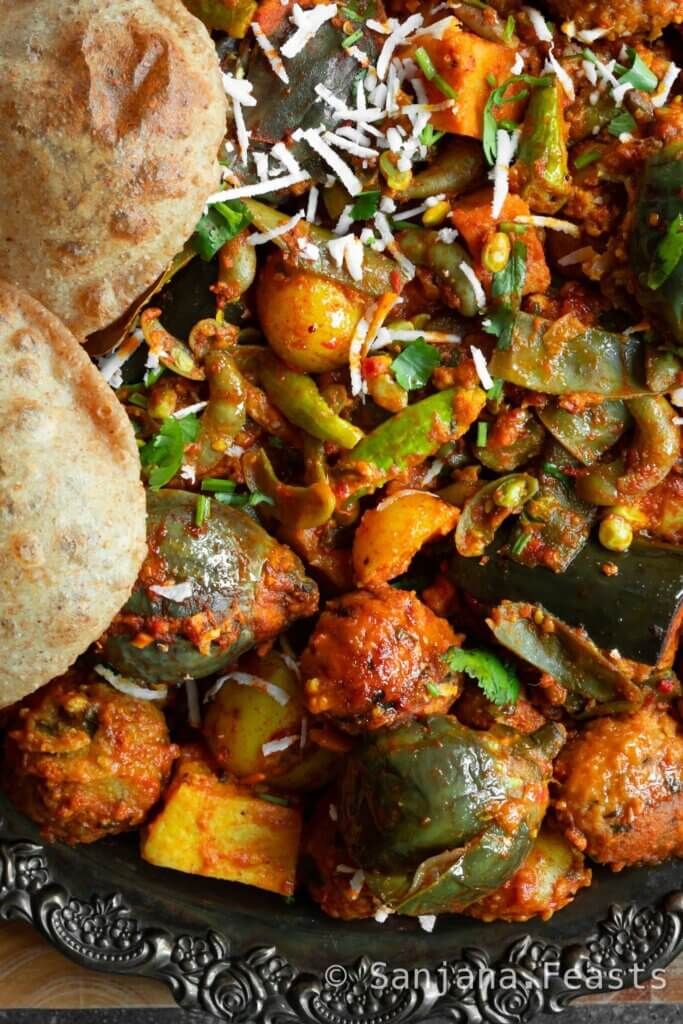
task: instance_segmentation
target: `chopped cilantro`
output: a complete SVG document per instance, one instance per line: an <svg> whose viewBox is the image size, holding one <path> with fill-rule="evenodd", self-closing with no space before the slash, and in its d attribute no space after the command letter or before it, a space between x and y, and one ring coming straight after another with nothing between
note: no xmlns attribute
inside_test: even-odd
<svg viewBox="0 0 683 1024"><path fill-rule="evenodd" d="M489 314L484 320L482 324L482 328L484 332L496 336L498 339L497 347L500 349L508 349L511 343L515 315L513 310L509 308L503 308Z"/></svg>
<svg viewBox="0 0 683 1024"><path fill-rule="evenodd" d="M344 38L341 42L341 46L345 48L351 47L363 37L363 30L359 28Z"/></svg>
<svg viewBox="0 0 683 1024"><path fill-rule="evenodd" d="M445 135L444 131L436 130L429 122L422 130L419 137L421 144L429 148L434 145Z"/></svg>
<svg viewBox="0 0 683 1024"><path fill-rule="evenodd" d="M632 133L637 127L636 121L628 111L624 110L609 121L608 128L608 133L618 138L622 133Z"/></svg>
<svg viewBox="0 0 683 1024"><path fill-rule="evenodd" d="M427 80L433 82L434 86L447 97L451 99L457 99L457 92L453 88L437 71L424 47L418 47L413 57L427 79Z"/></svg>
<svg viewBox="0 0 683 1024"><path fill-rule="evenodd" d="M431 681L428 681L424 684L426 689L432 697L437 698L441 697L443 695L441 690L438 685L437 685Z"/></svg>
<svg viewBox="0 0 683 1024"><path fill-rule="evenodd" d="M486 159L491 166L495 163L497 151L497 142L496 135L498 123L494 112L495 108L513 100L520 100L528 96L529 90L523 90L506 99L506 91L515 84L526 84L532 87L549 85L553 79L549 76L537 77L526 74L520 74L509 78L499 86L492 90L486 103L483 116L483 127L482 142Z"/></svg>
<svg viewBox="0 0 683 1024"><path fill-rule="evenodd" d="M656 76L642 60L633 48L628 48L628 52L631 63L630 67L618 79L620 85L630 83L635 89L649 93L655 91L658 84L658 80Z"/></svg>
<svg viewBox="0 0 683 1024"><path fill-rule="evenodd" d="M451 647L443 657L451 671L462 671L477 682L488 699L499 707L516 703L520 692L520 684L516 673L512 667L503 663L493 652L477 649L466 649Z"/></svg>
<svg viewBox="0 0 683 1024"><path fill-rule="evenodd" d="M209 261L223 245L236 236L251 221L251 215L245 206L238 200L232 200L227 202L220 202L211 206L207 213L203 215L198 224L192 237L192 244L195 250L203 260Z"/></svg>
<svg viewBox="0 0 683 1024"><path fill-rule="evenodd" d="M584 152L575 158L574 164L575 168L580 170L599 160L602 154L600 150L596 149L591 149Z"/></svg>
<svg viewBox="0 0 683 1024"><path fill-rule="evenodd" d="M364 221L372 218L378 209L381 196L380 191L368 191L366 192L361 192L356 198L351 210L351 216L354 221Z"/></svg>
<svg viewBox="0 0 683 1024"><path fill-rule="evenodd" d="M510 14L506 20L503 32L503 38L505 42L510 42L516 30L516 23L514 15Z"/></svg>
<svg viewBox="0 0 683 1024"><path fill-rule="evenodd" d="M510 257L504 269L493 274L491 292L493 298L505 300L508 305L517 305L520 301L526 277L526 246L524 242L517 240L513 243Z"/></svg>
<svg viewBox="0 0 683 1024"><path fill-rule="evenodd" d="M408 344L398 356L392 361L391 368L397 383L407 391L423 387L427 384L434 369L439 365L440 357L437 349L420 338Z"/></svg>
<svg viewBox="0 0 683 1024"><path fill-rule="evenodd" d="M477 448L485 448L488 440L488 423L484 421L477 422L476 441Z"/></svg>
<svg viewBox="0 0 683 1024"><path fill-rule="evenodd" d="M143 446L140 452L141 464L147 468L151 467L148 478L149 485L153 490L164 486L176 475L182 464L185 447L197 439L199 432L199 421L193 413L181 418L168 417L164 420L158 433Z"/></svg>
<svg viewBox="0 0 683 1024"><path fill-rule="evenodd" d="M683 257L683 215L679 212L669 226L665 235L659 243L655 255L655 260L648 273L647 284L650 289L655 290L662 286L674 271Z"/></svg>
<svg viewBox="0 0 683 1024"><path fill-rule="evenodd" d="M210 518L211 508L211 498L203 494L199 494L196 501L195 516L195 525L199 527L203 525L206 520Z"/></svg>
<svg viewBox="0 0 683 1024"><path fill-rule="evenodd" d="M129 395L127 400L129 404L142 408L146 408L148 402L148 398L144 395L136 392Z"/></svg>

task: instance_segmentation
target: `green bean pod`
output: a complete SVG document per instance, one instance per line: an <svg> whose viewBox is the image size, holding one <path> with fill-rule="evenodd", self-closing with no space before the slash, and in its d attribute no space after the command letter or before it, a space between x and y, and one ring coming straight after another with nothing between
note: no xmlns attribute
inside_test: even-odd
<svg viewBox="0 0 683 1024"><path fill-rule="evenodd" d="M248 243L249 231L245 229L221 247L218 255L219 259L219 271L216 292L221 304L224 305L237 299L248 290L255 278L257 267L256 247Z"/></svg>
<svg viewBox="0 0 683 1024"><path fill-rule="evenodd" d="M536 493L539 485L536 478L527 474L510 474L487 483L479 489L464 505L455 533L455 546L459 554L468 557L478 557L484 554L487 547L493 540L498 527L512 514L521 512L525 505Z"/></svg>
<svg viewBox="0 0 683 1024"><path fill-rule="evenodd" d="M632 398L647 393L644 374L644 342L635 334L624 336L593 327L560 342L547 331L551 326L548 320L519 311L515 316L509 346L496 348L489 362L491 376L543 393L559 395L577 393L599 394L609 398Z"/></svg>
<svg viewBox="0 0 683 1024"><path fill-rule="evenodd" d="M449 294L444 298L448 305L456 309L464 316L470 317L478 314L479 308L474 290L470 281L461 268L463 263L471 268L472 264L469 256L463 247L456 242L447 243L439 240L438 231L415 227L410 227L400 232L396 237L399 247L403 253L412 263L429 268L434 274L438 283L446 287Z"/></svg>
<svg viewBox="0 0 683 1024"><path fill-rule="evenodd" d="M634 213L629 255L630 264L637 283L637 299L651 315L658 317L678 343L683 343L683 259L680 248L676 246L676 224L680 226L683 215L683 142L676 141L655 152L646 162ZM670 231L674 232L669 248L674 251L667 252Z"/></svg>
<svg viewBox="0 0 683 1024"><path fill-rule="evenodd" d="M628 401L628 408L636 424L636 435L629 451L629 466L624 476L619 479L617 486L622 497L637 496L651 490L663 481L675 464L680 454L680 431L674 423L675 414L667 399L662 396L644 396Z"/></svg>
<svg viewBox="0 0 683 1024"><path fill-rule="evenodd" d="M243 456L242 463L246 483L252 491L258 490L273 500L273 512L277 519L292 529L309 529L321 526L330 520L336 506L335 496L329 484L323 481L318 481L306 486L297 486L286 484L279 480L267 455L263 449L248 452Z"/></svg>
<svg viewBox="0 0 683 1024"><path fill-rule="evenodd" d="M209 401L201 416L196 466L204 475L219 463L225 451L246 422L246 398L247 384L238 369L230 350L218 349L209 352L205 358L204 367L209 389Z"/></svg>
<svg viewBox="0 0 683 1024"><path fill-rule="evenodd" d="M417 402L391 417L364 438L353 451L343 456L334 469L334 486L339 503L343 507L362 496L373 492L412 466L417 465L436 452L443 443L461 437L478 416L485 404L486 396L481 389L454 388L437 393Z"/></svg>
<svg viewBox="0 0 683 1024"><path fill-rule="evenodd" d="M162 310L155 308L148 308L140 315L140 326L147 344L151 353L158 357L161 364L179 375L192 380L203 380L205 375L203 370L196 360L189 346L179 339L170 334L163 326L158 318Z"/></svg>
<svg viewBox="0 0 683 1024"><path fill-rule="evenodd" d="M488 622L493 634L501 645L539 670L550 675L569 692L567 706L573 712L585 709L586 705L606 705L615 701L628 701L634 710L642 701L642 693L624 669L607 658L582 631L571 627L542 607L507 601L503 601L493 612Z"/></svg>
<svg viewBox="0 0 683 1024"><path fill-rule="evenodd" d="M472 189L485 178L485 162L481 145L478 141L464 138L455 138L449 137L440 144L434 160L422 171L414 177L409 185L400 194L401 200L411 201L420 200L443 193L452 197Z"/></svg>
<svg viewBox="0 0 683 1024"><path fill-rule="evenodd" d="M363 439L364 434L358 427L336 415L322 397L313 379L308 375L290 370L280 359L265 351L259 366L259 379L269 399L291 422L316 438L334 443L345 449L352 449Z"/></svg>
<svg viewBox="0 0 683 1024"><path fill-rule="evenodd" d="M327 243L336 237L334 233L316 225L307 224L297 227L301 238L305 237L318 248L316 259L303 259L299 247L290 244L286 234L276 237L272 240L300 269L337 281L346 286L378 299L388 292L400 292L406 280L397 263L388 257L367 247L364 253L362 281L358 282L349 273L344 264L339 268L328 250ZM260 231L264 232L283 226L290 218L281 212L255 200L245 198L244 203L250 211L253 223Z"/></svg>
<svg viewBox="0 0 683 1024"><path fill-rule="evenodd" d="M674 413L668 401L662 396L642 396L628 402L627 407L636 424L636 435L630 447L628 464L623 457L594 468L591 473L577 481L577 492L582 498L595 504L610 506L641 495L651 490L664 480L675 464L680 454L680 433L674 422Z"/></svg>
<svg viewBox="0 0 683 1024"><path fill-rule="evenodd" d="M510 558L529 567L542 566L558 573L563 573L582 549L587 541L597 514L595 507L578 499L572 478L567 475L559 477L555 468L558 462L563 466L576 463L564 453L559 444L553 441L547 447L544 454L545 458L538 472L539 490L527 504L512 534L510 545ZM553 471L549 473L546 467L551 467Z"/></svg>
<svg viewBox="0 0 683 1024"><path fill-rule="evenodd" d="M568 171L568 155L563 107L562 89L555 76L549 76L549 84L533 90L527 108L523 124L515 169L521 178L521 194L533 212L544 214L555 214L567 199L571 189L571 181Z"/></svg>
<svg viewBox="0 0 683 1024"><path fill-rule="evenodd" d="M560 442L565 449L586 466L592 465L616 443L629 425L631 418L625 402L618 400L608 400L596 405L591 405L576 413L571 413L558 406L550 405L538 410L539 418L548 431Z"/></svg>

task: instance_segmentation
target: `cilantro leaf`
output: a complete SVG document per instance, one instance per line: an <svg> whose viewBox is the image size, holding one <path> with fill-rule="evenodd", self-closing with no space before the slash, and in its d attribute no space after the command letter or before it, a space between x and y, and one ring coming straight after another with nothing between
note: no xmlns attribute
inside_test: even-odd
<svg viewBox="0 0 683 1024"><path fill-rule="evenodd" d="M647 284L650 289L655 290L662 286L674 271L683 257L683 214L678 213L669 226L665 235L658 245L655 255L655 261L648 272Z"/></svg>
<svg viewBox="0 0 683 1024"><path fill-rule="evenodd" d="M504 269L493 274L491 288L492 297L498 299L505 299L509 305L516 305L520 301L526 277L526 260L527 250L524 242L517 240L512 245L510 258Z"/></svg>
<svg viewBox="0 0 683 1024"><path fill-rule="evenodd" d="M427 384L433 371L440 362L440 357L437 349L420 338L408 344L398 356L392 361L391 368L395 378L399 385L407 391L423 387Z"/></svg>
<svg viewBox="0 0 683 1024"><path fill-rule="evenodd" d="M341 46L344 48L348 48L352 46L357 42L363 37L363 30L359 28L347 36L341 41Z"/></svg>
<svg viewBox="0 0 683 1024"><path fill-rule="evenodd" d="M173 478L181 467L186 446L197 439L199 432L199 421L194 413L180 418L169 417L164 420L158 433L145 444L140 451L141 464L151 469L148 478L149 486L153 489L161 488Z"/></svg>
<svg viewBox="0 0 683 1024"><path fill-rule="evenodd" d="M201 217L191 241L195 250L204 261L210 261L219 249L238 234L251 221L251 215L245 206L238 200L232 200L227 202L216 203L209 208L208 212Z"/></svg>
<svg viewBox="0 0 683 1024"><path fill-rule="evenodd" d="M509 78L491 92L484 107L482 141L486 159L491 166L495 163L497 151L497 140L496 135L498 124L495 114L495 108L515 100L520 100L528 96L529 90L524 90L506 97L507 90L515 84L526 84L532 87L549 85L553 80L551 76L537 77L526 74L520 74Z"/></svg>
<svg viewBox="0 0 683 1024"><path fill-rule="evenodd" d="M445 135L445 131L440 131L436 129L429 122L422 130L419 137L421 144L428 148L434 145Z"/></svg>
<svg viewBox="0 0 683 1024"><path fill-rule="evenodd" d="M515 314L513 310L509 308L502 308L489 314L482 323L483 332L496 336L498 339L497 349L506 349L510 347L512 337Z"/></svg>
<svg viewBox="0 0 683 1024"><path fill-rule="evenodd" d="M632 62L630 67L625 72L618 80L620 85L630 83L635 89L649 93L655 91L658 84L658 80L656 76L642 60L633 48L628 48L628 53Z"/></svg>
<svg viewBox="0 0 683 1024"><path fill-rule="evenodd" d="M637 125L635 120L629 112L624 110L609 121L608 128L608 133L618 138L623 133L631 133L636 129Z"/></svg>
<svg viewBox="0 0 683 1024"><path fill-rule="evenodd" d="M351 210L351 216L354 221L363 221L372 218L378 209L381 196L380 191L368 191L366 192L361 192L356 198Z"/></svg>
<svg viewBox="0 0 683 1024"><path fill-rule="evenodd" d="M260 504L264 504L274 505L275 503L271 497L260 491L238 493L222 492L214 493L213 496L218 503L240 508L250 507L254 507Z"/></svg>
<svg viewBox="0 0 683 1024"><path fill-rule="evenodd" d="M419 47L415 50L414 59L427 80L433 82L434 86L444 95L453 100L457 99L458 94L453 88L437 71L427 51L423 47Z"/></svg>
<svg viewBox="0 0 683 1024"><path fill-rule="evenodd" d="M449 668L453 671L462 671L477 682L487 698L499 707L516 703L520 693L520 682L512 666L504 664L493 652L477 649L466 649L451 647L443 656Z"/></svg>

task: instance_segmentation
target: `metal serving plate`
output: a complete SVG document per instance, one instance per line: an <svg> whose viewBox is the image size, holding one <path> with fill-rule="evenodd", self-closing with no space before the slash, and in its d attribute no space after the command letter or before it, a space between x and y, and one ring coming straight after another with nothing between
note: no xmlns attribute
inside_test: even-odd
<svg viewBox="0 0 683 1024"><path fill-rule="evenodd" d="M415 1021L522 1024L541 1012L560 1012L577 996L639 985L651 976L661 985L661 971L683 948L683 861L671 861L656 868L632 870L616 874L597 869L593 886L580 892L574 903L546 923L533 921L526 925L487 924L454 915L441 917L430 935L414 919L398 918L380 925L372 921L342 922L326 917L302 895L293 903L255 889L151 867L139 858L135 835L75 848L43 845L34 826L0 796L0 918L27 920L64 955L91 969L158 978L169 985L179 1005L237 1024L259 1021L268 1024L407 1024Z"/></svg>

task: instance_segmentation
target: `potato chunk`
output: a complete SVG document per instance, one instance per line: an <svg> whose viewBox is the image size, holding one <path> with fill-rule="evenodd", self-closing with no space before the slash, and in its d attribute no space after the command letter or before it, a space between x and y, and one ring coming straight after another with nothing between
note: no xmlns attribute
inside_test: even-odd
<svg viewBox="0 0 683 1024"><path fill-rule="evenodd" d="M353 545L353 562L356 581L359 586L376 587L406 571L413 557L425 544L444 536L454 529L459 517L459 510L443 501L432 493L412 491L386 498L377 508L366 510L356 532Z"/></svg>
<svg viewBox="0 0 683 1024"><path fill-rule="evenodd" d="M301 813L298 808L271 803L249 789L230 782L222 782L216 777L200 752L193 749L185 753L166 793L164 807L142 834L141 855L149 863L185 872L247 884L284 895L291 895L294 890L301 826Z"/></svg>

